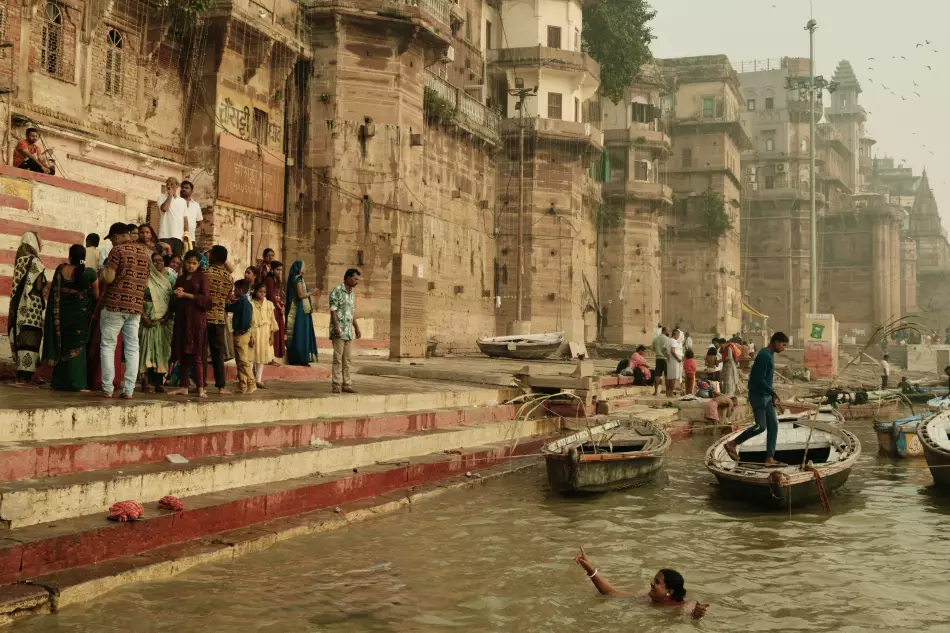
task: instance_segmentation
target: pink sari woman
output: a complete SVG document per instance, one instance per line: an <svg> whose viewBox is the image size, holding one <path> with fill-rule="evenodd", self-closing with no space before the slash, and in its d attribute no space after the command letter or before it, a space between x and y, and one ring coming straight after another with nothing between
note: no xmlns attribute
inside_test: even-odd
<svg viewBox="0 0 950 633"><path fill-rule="evenodd" d="M646 385L651 384L651 372L648 364L642 354L647 348L642 345L637 347L635 352L631 356L629 362L629 370L633 375L635 380L635 384L642 385Z"/></svg>

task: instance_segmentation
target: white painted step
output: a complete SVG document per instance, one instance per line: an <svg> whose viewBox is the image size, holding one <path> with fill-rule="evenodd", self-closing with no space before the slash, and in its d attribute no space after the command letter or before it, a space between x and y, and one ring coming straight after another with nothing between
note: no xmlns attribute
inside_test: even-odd
<svg viewBox="0 0 950 633"><path fill-rule="evenodd" d="M0 487L0 518L10 529L107 511L114 502L134 499L142 503L156 501L166 495L185 497L359 467L461 448L551 434L556 430L557 422L549 418L516 422L508 421L365 440L347 440L331 446L272 450L244 455L202 458L180 465L163 462L35 480L12 482Z"/></svg>

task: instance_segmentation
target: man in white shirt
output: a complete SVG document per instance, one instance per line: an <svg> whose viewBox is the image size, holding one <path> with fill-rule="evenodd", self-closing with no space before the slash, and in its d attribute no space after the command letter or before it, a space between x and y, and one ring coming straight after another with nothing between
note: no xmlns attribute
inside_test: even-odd
<svg viewBox="0 0 950 633"><path fill-rule="evenodd" d="M198 223L202 220L200 205L190 198L193 192L193 184L189 181L183 181L180 186L176 178L170 177L166 183L166 192L159 196L158 202L161 213L159 232L159 241L167 243L172 248L173 254L180 256L184 255L184 237L186 232L192 239L196 237Z"/></svg>
<svg viewBox="0 0 950 633"><path fill-rule="evenodd" d="M888 389L888 381L890 372L889 361L889 355L885 354L881 362L882 374L882 390Z"/></svg>

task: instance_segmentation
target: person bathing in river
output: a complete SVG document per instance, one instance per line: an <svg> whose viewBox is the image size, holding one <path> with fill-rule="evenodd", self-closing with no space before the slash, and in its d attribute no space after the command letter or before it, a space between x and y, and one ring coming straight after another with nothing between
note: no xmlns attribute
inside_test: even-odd
<svg viewBox="0 0 950 633"><path fill-rule="evenodd" d="M778 432L778 422L776 412L784 413L784 408L773 388L774 370L775 366L774 355L784 351L789 341L788 337L783 332L776 332L771 338L769 346L760 350L756 356L750 373L748 385L748 401L753 410L754 425L747 428L734 440L724 445L727 454L734 460L739 463L738 446L766 430L767 440L766 444L767 456L764 462L765 466L780 466L785 465L774 459Z"/></svg>
<svg viewBox="0 0 950 633"><path fill-rule="evenodd" d="M685 601L686 591L684 584L684 579L681 574L671 569L661 569L656 575L651 583L650 591L646 594L636 594L617 590L602 576L589 560L582 547L581 552L574 560L584 569L598 591L603 595L623 597L636 597L647 600L657 606L681 607L685 613L688 609L692 618L697 619L704 617L709 605L697 602L691 603Z"/></svg>

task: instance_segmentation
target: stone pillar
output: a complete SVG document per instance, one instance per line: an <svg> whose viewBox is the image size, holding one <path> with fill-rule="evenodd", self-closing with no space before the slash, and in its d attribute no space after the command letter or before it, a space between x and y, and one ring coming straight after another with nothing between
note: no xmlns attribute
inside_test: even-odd
<svg viewBox="0 0 950 633"><path fill-rule="evenodd" d="M916 314L917 310L917 254L916 241L909 239L901 242L901 257L902 273L900 282L901 284L901 314L905 316Z"/></svg>
<svg viewBox="0 0 950 633"><path fill-rule="evenodd" d="M887 273L886 260L887 254L886 241L884 237L884 227L880 217L871 217L872 272L872 285L873 307L872 321L874 326L878 326L884 323L889 299L887 295Z"/></svg>
<svg viewBox="0 0 950 633"><path fill-rule="evenodd" d="M891 218L888 225L890 233L891 245L891 315L896 317L905 315L902 309L901 252L900 227L900 220L897 218Z"/></svg>

